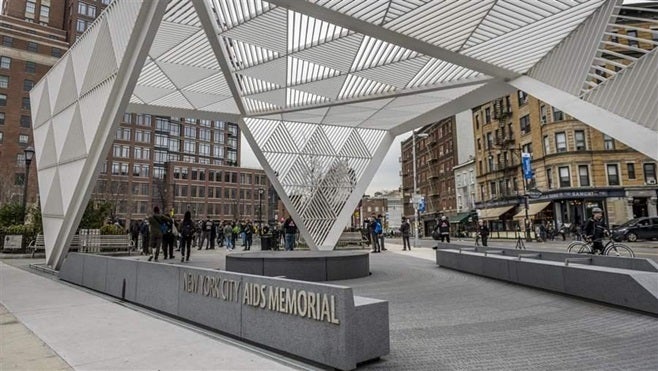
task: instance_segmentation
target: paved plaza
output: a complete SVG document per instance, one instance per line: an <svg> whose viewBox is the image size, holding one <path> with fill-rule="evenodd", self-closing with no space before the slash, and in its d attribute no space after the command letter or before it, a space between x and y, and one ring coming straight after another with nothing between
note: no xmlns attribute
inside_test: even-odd
<svg viewBox="0 0 658 371"><path fill-rule="evenodd" d="M437 267L434 262L434 251L426 247L403 253L400 245L389 243L387 252L371 255L371 276L360 279L332 282L353 287L355 294L389 301L391 353L378 361L362 365L361 369L463 370L468 369L654 369L658 361L658 318L641 313ZM40 357L57 362L55 354L74 369L100 368L141 369L265 369L314 368L250 346L242 346L234 342L133 306L17 268L26 268L31 260L5 260L0 267L2 276L0 301L16 319L34 334L36 343L43 341L53 352ZM226 251L194 251L190 264L210 268L222 268ZM3 366L14 365L19 369L30 369L29 364L2 358ZM179 260L168 260L165 264L180 264ZM141 256L126 259L146 259Z"/></svg>

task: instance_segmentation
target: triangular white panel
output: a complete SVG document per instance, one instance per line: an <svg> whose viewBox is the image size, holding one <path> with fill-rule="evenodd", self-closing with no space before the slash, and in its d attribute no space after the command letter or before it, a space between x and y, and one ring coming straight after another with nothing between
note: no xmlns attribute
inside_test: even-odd
<svg viewBox="0 0 658 371"><path fill-rule="evenodd" d="M353 74L373 80L379 81L400 88L404 88L423 67L428 62L429 58L423 57L419 57L399 62L356 72Z"/></svg>
<svg viewBox="0 0 658 371"><path fill-rule="evenodd" d="M208 106L214 103L220 102L227 99L233 100L233 96L227 96L206 94L188 91L182 90L181 92L185 97L196 109L200 109Z"/></svg>
<svg viewBox="0 0 658 371"><path fill-rule="evenodd" d="M194 108L180 91L176 91L172 93L155 101L151 102L152 105L169 107L178 108L192 109Z"/></svg>
<svg viewBox="0 0 658 371"><path fill-rule="evenodd" d="M57 161L57 152L54 133L53 129L52 122L47 123L49 124L43 126L43 128L47 128L47 133L40 151L41 153L38 159L38 168L41 169L56 165Z"/></svg>
<svg viewBox="0 0 658 371"><path fill-rule="evenodd" d="M83 91L83 84L92 58L91 57L95 49L96 41L101 27L96 26L87 30L69 51L72 57L74 65L74 71L77 90L79 96Z"/></svg>
<svg viewBox="0 0 658 371"><path fill-rule="evenodd" d="M65 185L61 189L62 199L63 205L69 206L76 192L76 187L71 184L74 183L69 180L80 179L86 162L86 161L83 157L82 159L75 161L62 164L58 167L59 177L63 180Z"/></svg>
<svg viewBox="0 0 658 371"><path fill-rule="evenodd" d="M299 107L316 104L329 102L331 99L327 97L306 92L290 88L286 89L286 107Z"/></svg>
<svg viewBox="0 0 658 371"><path fill-rule="evenodd" d="M107 21L111 36L112 36L112 43L116 58L117 66L122 61L131 36L131 32L134 28L141 5L142 6L143 0L133 0L119 6L116 11L107 12Z"/></svg>
<svg viewBox="0 0 658 371"><path fill-rule="evenodd" d="M371 154L362 137L358 133L356 129L352 129L351 133L340 150L339 149L338 155L342 157L355 158L369 158Z"/></svg>
<svg viewBox="0 0 658 371"><path fill-rule="evenodd" d="M286 93L285 89L280 89L278 90L270 91L257 94L251 95L247 98L258 100L264 102L269 103L277 107L285 107L286 103Z"/></svg>
<svg viewBox="0 0 658 371"><path fill-rule="evenodd" d="M82 125L82 119L80 113L79 105L76 105L72 117L63 147L60 152L59 162L65 162L77 159L84 158L87 154L87 148ZM70 178L65 176L63 179L79 179L76 177ZM66 201L65 205L69 205Z"/></svg>
<svg viewBox="0 0 658 371"><path fill-rule="evenodd" d="M51 125L42 125L39 127L33 129L33 138L35 151L36 167L39 172L43 168L41 160L41 156L44 149L48 134L51 129Z"/></svg>
<svg viewBox="0 0 658 371"><path fill-rule="evenodd" d="M305 111L302 112L295 112L285 113L281 115L280 119L287 121L292 121L310 123L321 123L325 115L310 114Z"/></svg>
<svg viewBox="0 0 658 371"><path fill-rule="evenodd" d="M331 138L331 143L333 146L336 153L340 151L349 137L353 130L347 127L335 126L325 125L321 128L327 133L327 137Z"/></svg>
<svg viewBox="0 0 658 371"><path fill-rule="evenodd" d="M51 217L43 215L42 220L44 240L49 241L55 241L61 230L63 222L63 218ZM46 244L46 253L49 257L53 253L53 249L54 245Z"/></svg>
<svg viewBox="0 0 658 371"><path fill-rule="evenodd" d="M175 91L174 89L157 87L145 86L136 86L133 93L134 95L144 102L148 104L170 94Z"/></svg>
<svg viewBox="0 0 658 371"><path fill-rule="evenodd" d="M161 24L152 46L149 52L149 56L154 59L156 59L194 34L199 31L198 27L163 21Z"/></svg>
<svg viewBox="0 0 658 371"><path fill-rule="evenodd" d="M174 84L174 85L180 89L184 88L190 85L203 80L218 72L215 70L196 67L164 62L156 62L156 63L160 68Z"/></svg>
<svg viewBox="0 0 658 371"><path fill-rule="evenodd" d="M65 70L64 68L65 74L60 86L59 85L59 90L54 111L58 112L62 110L77 100L78 96L75 79L74 68L71 54L66 55Z"/></svg>
<svg viewBox="0 0 658 371"><path fill-rule="evenodd" d="M170 79L165 74L156 63L151 60L147 59L141 71L136 87L142 86L146 86L164 88L173 90L177 88Z"/></svg>
<svg viewBox="0 0 658 371"><path fill-rule="evenodd" d="M223 73L219 72L207 78L189 86L184 89L187 91L192 91L202 93L216 94L223 95L232 95L231 91L224 77Z"/></svg>
<svg viewBox="0 0 658 371"><path fill-rule="evenodd" d="M101 124L101 118L106 106L98 102L108 102L108 101L113 83L113 81L108 81L96 88L80 100L80 111L82 119L84 135L88 153L90 151Z"/></svg>
<svg viewBox="0 0 658 371"><path fill-rule="evenodd" d="M280 86L286 86L286 71L287 63L286 58L279 58L272 61L254 66L246 69L240 70L241 74L265 81L271 82Z"/></svg>
<svg viewBox="0 0 658 371"><path fill-rule="evenodd" d="M295 144L299 150L300 150L306 146L306 144L313 134L318 125L299 122L284 122L283 124L288 130L291 134Z"/></svg>
<svg viewBox="0 0 658 371"><path fill-rule="evenodd" d="M282 8L274 8L274 9L256 17L222 34L222 36L226 36L255 45L258 45L268 49L276 51L283 54L287 52L287 11Z"/></svg>
<svg viewBox="0 0 658 371"><path fill-rule="evenodd" d="M345 73L349 71L353 63L355 57L360 47L363 36L358 34L345 37L303 50L297 53L292 54L293 57L306 60L338 70Z"/></svg>
<svg viewBox="0 0 658 371"><path fill-rule="evenodd" d="M201 107L202 110L207 111L224 113L228 113L239 114L239 110L235 102L234 98L229 98L222 101L208 105L210 106Z"/></svg>
<svg viewBox="0 0 658 371"><path fill-rule="evenodd" d="M64 210L62 200L62 189L60 181L59 170L56 170L51 184L50 185L50 190L47 198L43 204L43 214L51 216L64 216Z"/></svg>
<svg viewBox="0 0 658 371"><path fill-rule="evenodd" d="M100 32L96 41L93 53L89 56L90 60L89 66L82 86L81 94L84 94L91 89L118 71L118 67L107 23L107 20L103 20L96 27L100 28Z"/></svg>
<svg viewBox="0 0 658 371"><path fill-rule="evenodd" d="M331 98L336 99L340 90L343 85L347 75L343 75L336 77L312 82L294 86L295 89Z"/></svg>
<svg viewBox="0 0 658 371"><path fill-rule="evenodd" d="M292 139L291 133L290 132L285 125L281 121L277 126L275 130L271 131L269 138L265 137L262 143L262 150L269 152L296 153L300 151Z"/></svg>
<svg viewBox="0 0 658 371"><path fill-rule="evenodd" d="M57 153L58 154L57 159L60 160L60 156L63 149L66 140L76 107L76 105L69 107L52 118L52 125L54 136Z"/></svg>
<svg viewBox="0 0 658 371"><path fill-rule="evenodd" d="M278 127L282 123L278 120L260 119L249 120L248 126L248 130L257 142L262 143L266 141Z"/></svg>
<svg viewBox="0 0 658 371"><path fill-rule="evenodd" d="M33 124L34 128L38 128L45 123L51 118L52 114L50 103L49 94L48 80L44 79L42 84L37 85L40 91L34 91L33 94L39 94L39 98L38 105L33 103L32 107L37 107L36 117L33 112L34 119Z"/></svg>
<svg viewBox="0 0 658 371"><path fill-rule="evenodd" d="M322 155L329 155L333 156L336 154L334 148L331 143L329 138L327 136L325 131L323 131L321 126L317 125L312 135L304 147L301 151L301 153L309 154Z"/></svg>
<svg viewBox="0 0 658 371"><path fill-rule="evenodd" d="M285 177L288 172L293 165L293 161L290 161L293 159L289 153L264 152L264 156L266 160L272 167L281 178Z"/></svg>
<svg viewBox="0 0 658 371"><path fill-rule="evenodd" d="M65 60L61 62L52 67L49 73L46 77L50 89L47 90L48 94L49 102L49 106L54 114L58 113L55 109L57 101L58 93L60 87L62 83L64 77L65 67Z"/></svg>
<svg viewBox="0 0 658 371"><path fill-rule="evenodd" d="M135 94L131 95L129 103L139 104L145 104L145 102L135 95L133 95Z"/></svg>

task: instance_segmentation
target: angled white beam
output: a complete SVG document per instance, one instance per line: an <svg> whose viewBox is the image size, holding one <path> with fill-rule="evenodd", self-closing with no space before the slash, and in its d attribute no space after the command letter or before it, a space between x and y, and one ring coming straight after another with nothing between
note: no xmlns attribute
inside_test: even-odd
<svg viewBox="0 0 658 371"><path fill-rule="evenodd" d="M235 102L241 114L245 116L246 112L239 90L237 86L226 57L229 53L220 42L219 37L220 30L215 20L208 1L200 0L191 0L211 46L219 64L225 79L235 100Z"/></svg>
<svg viewBox="0 0 658 371"><path fill-rule="evenodd" d="M610 136L624 143L638 151L658 161L658 132L650 129L589 102L583 100L576 96L564 92L549 85L529 77L524 76L509 82L509 84L567 113L577 119Z"/></svg>
<svg viewBox="0 0 658 371"><path fill-rule="evenodd" d="M520 74L461 54L402 34L382 27L309 2L296 0L270 0L269 2L288 9L346 28L383 41L402 46L413 51L474 70L490 76L502 78L514 78Z"/></svg>
<svg viewBox="0 0 658 371"><path fill-rule="evenodd" d="M391 135L396 136L417 128L439 121L444 118L448 117L473 108L474 107L510 93L515 90L502 80L498 79L486 84L449 102L403 123L390 130Z"/></svg>
<svg viewBox="0 0 658 371"><path fill-rule="evenodd" d="M126 113L148 114L160 116L181 117L193 117L199 119L216 120L220 120L232 122L237 122L241 117L240 113L219 112L188 109L168 107L156 106L147 104L129 103L125 111Z"/></svg>

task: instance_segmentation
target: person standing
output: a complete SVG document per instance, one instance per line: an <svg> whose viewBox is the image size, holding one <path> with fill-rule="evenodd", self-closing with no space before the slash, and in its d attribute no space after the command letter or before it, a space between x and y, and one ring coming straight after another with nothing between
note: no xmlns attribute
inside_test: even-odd
<svg viewBox="0 0 658 371"><path fill-rule="evenodd" d="M181 262L185 261L189 261L191 247L195 232L195 225L191 218L191 211L185 211L184 218L180 225L181 241Z"/></svg>
<svg viewBox="0 0 658 371"><path fill-rule="evenodd" d="M294 250L295 240L297 232L297 227L294 221L291 216L288 216L283 225L283 227L285 234L285 250L290 251Z"/></svg>
<svg viewBox="0 0 658 371"><path fill-rule="evenodd" d="M379 237L379 232L382 230L381 225L377 220L374 214L373 214L370 221L369 228L370 233L373 246L373 250L370 252L376 253L380 253L381 251L379 243L380 242Z"/></svg>
<svg viewBox="0 0 658 371"><path fill-rule="evenodd" d="M139 246L138 245L139 241L140 227L139 222L135 220L132 220L130 226L130 230L132 246L131 250L132 249L137 250Z"/></svg>
<svg viewBox="0 0 658 371"><path fill-rule="evenodd" d="M226 220L223 230L224 241L225 247L227 251L231 251L232 250L234 246L232 242L232 228L229 222L227 221Z"/></svg>
<svg viewBox="0 0 658 371"><path fill-rule="evenodd" d="M174 224L171 218L167 217L167 220L164 221L163 228L163 252L165 260L174 258L173 252L174 248L175 238L176 238L173 232L173 226Z"/></svg>
<svg viewBox="0 0 658 371"><path fill-rule="evenodd" d="M448 222L446 215L442 216L438 223L438 227L440 236L440 240L443 244L444 239L446 243L450 243L450 227L449 220Z"/></svg>
<svg viewBox="0 0 658 371"><path fill-rule="evenodd" d="M215 241L217 237L217 231L218 227L217 223L214 222L216 221L211 221L210 233L209 242L209 249L215 249Z"/></svg>
<svg viewBox="0 0 658 371"><path fill-rule="evenodd" d="M153 210L153 214L148 220L149 224L150 246L151 254L148 259L148 261L154 260L158 262L159 253L162 246L164 228L166 228L166 223L169 218L168 216L162 215L160 214L160 210L158 206L155 206Z"/></svg>
<svg viewBox="0 0 658 371"><path fill-rule="evenodd" d="M149 247L150 243L150 228L147 220L148 216L142 221L142 222L140 226L140 233L142 237L142 254L145 255L149 255L150 253Z"/></svg>
<svg viewBox="0 0 658 371"><path fill-rule="evenodd" d="M400 227L400 231L402 236L403 244L403 251L409 250L410 251L411 250L410 241L410 225L406 217L402 216L402 222Z"/></svg>
<svg viewBox="0 0 658 371"><path fill-rule="evenodd" d="M378 234L380 250L382 251L386 251L385 244L384 245L385 236L383 232L384 230L384 225L385 225L383 217L380 213L377 217L377 221L380 225L380 229Z"/></svg>
<svg viewBox="0 0 658 371"><path fill-rule="evenodd" d="M489 229L484 220L479 220L478 223L478 232L482 241L482 245L486 247L487 245L487 240L489 233Z"/></svg>
<svg viewBox="0 0 658 371"><path fill-rule="evenodd" d="M603 213L602 209L596 207L592 209L593 216L587 220L584 229L584 233L586 241L592 241L592 249L591 253L595 254L599 251L599 254L603 254L604 248L602 241L603 237L607 234L607 227L603 219Z"/></svg>
<svg viewBox="0 0 658 371"><path fill-rule="evenodd" d="M250 219L248 219L244 227L243 232L245 236L245 247L242 249L245 251L249 251L251 247L253 241L253 237L254 229Z"/></svg>

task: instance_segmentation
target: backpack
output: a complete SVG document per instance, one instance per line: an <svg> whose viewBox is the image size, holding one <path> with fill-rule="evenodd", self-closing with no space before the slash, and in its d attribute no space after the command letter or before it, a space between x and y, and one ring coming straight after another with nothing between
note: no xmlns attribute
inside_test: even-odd
<svg viewBox="0 0 658 371"><path fill-rule="evenodd" d="M160 225L160 229L163 235L170 234L172 233L172 227L170 222L165 220Z"/></svg>
<svg viewBox="0 0 658 371"><path fill-rule="evenodd" d="M185 223L183 224L181 233L184 238L188 238L193 236L194 234L195 229L193 224L191 222L189 223Z"/></svg>
<svg viewBox="0 0 658 371"><path fill-rule="evenodd" d="M374 232L377 234L381 234L382 232L382 226L380 222L379 221L375 221L375 225Z"/></svg>

